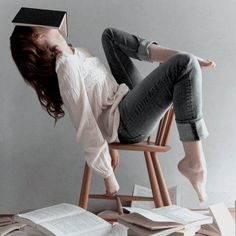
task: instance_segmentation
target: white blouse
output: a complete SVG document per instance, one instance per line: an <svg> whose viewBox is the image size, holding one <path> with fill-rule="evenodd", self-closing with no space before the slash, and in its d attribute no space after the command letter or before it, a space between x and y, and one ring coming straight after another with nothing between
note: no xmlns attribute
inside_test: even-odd
<svg viewBox="0 0 236 236"><path fill-rule="evenodd" d="M71 54L64 51L57 56L56 61L56 71L58 78L60 93L65 107L68 112L74 126L77 132L76 137L76 141L82 146L87 164L98 174L104 178L110 176L113 172L109 150L108 143L115 142L119 142L118 135L118 130L120 119L120 115L118 105L122 98L128 93L129 89L126 84L118 84L108 68L96 57L95 57L88 52L86 48L74 47L74 54Z"/></svg>

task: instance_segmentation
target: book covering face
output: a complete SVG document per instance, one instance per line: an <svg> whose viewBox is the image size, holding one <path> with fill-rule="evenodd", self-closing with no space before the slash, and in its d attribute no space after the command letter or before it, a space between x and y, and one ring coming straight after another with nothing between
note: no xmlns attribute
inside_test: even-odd
<svg viewBox="0 0 236 236"><path fill-rule="evenodd" d="M30 8L22 7L18 12L12 21L13 24L23 26L29 26L33 27L34 26L59 29L59 31L63 36L64 37L68 37L68 33L67 12L65 11L52 10L42 9Z"/></svg>

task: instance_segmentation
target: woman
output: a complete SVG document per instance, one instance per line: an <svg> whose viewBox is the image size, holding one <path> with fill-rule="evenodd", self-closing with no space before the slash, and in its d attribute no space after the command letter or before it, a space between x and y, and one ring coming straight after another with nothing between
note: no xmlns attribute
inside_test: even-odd
<svg viewBox="0 0 236 236"><path fill-rule="evenodd" d="M178 167L181 173L189 179L197 193L200 201L205 200L207 195L205 189L207 174L206 165L201 140L209 135L202 116L202 110L201 67L215 67L214 61L205 60L188 53L162 47L155 41L151 41L115 28L106 28L102 35L102 45L110 67L110 71L98 58L93 56L84 48L70 46L57 29L50 29L39 27L16 26L10 38L12 56L24 80L35 89L42 107L55 118L55 122L64 115L63 105L65 106L77 131L76 137L78 142L82 145L88 165L104 178L107 194L111 195L117 193L119 186L113 171L119 160L119 153L115 150L109 152L108 143L117 142L135 143L146 139L151 133L157 122L173 102L174 109L179 135L184 147L185 157L179 162ZM152 62L162 62L160 66L154 69L146 78L142 77L130 58Z"/></svg>

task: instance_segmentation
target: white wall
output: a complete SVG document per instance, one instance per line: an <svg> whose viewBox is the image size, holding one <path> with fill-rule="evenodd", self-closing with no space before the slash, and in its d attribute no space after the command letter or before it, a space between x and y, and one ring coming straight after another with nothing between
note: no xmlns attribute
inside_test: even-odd
<svg viewBox="0 0 236 236"><path fill-rule="evenodd" d="M10 56L9 43L9 37L13 29L11 20L21 6L55 9L68 11L69 27L69 36L68 41L77 46L87 47L92 53L107 63L102 49L100 38L104 28L112 26L135 33L147 38L156 40L162 45L191 52L199 56L213 59L217 64L216 70L203 70L204 82L204 115L210 134L209 138L204 141L204 145L209 173L208 183L209 203L224 201L232 208L236 193L236 178L235 174L236 166L235 139L236 127L235 123L236 109L235 103L236 97L235 91L236 87L235 73L236 57L236 32L235 27L236 17L235 13L236 1L232 0L223 1L209 0L188 1L154 0L145 1L139 0L88 0L72 1L54 0L28 1L0 0L1 59L0 70L0 107L1 111L0 122L0 213L14 213L21 210L32 209L62 202L77 203L79 195L83 164L83 150L75 143L75 132L67 115L64 119L58 122L56 128L53 127L53 121L41 108L33 90L25 85ZM181 196L181 206L198 207L197 199L190 185L177 171L176 164L183 156L182 146L178 139L176 127L174 127L170 142L173 149L167 154L161 156L161 162L169 186L178 185ZM140 184L149 185L143 155L136 153L129 154L121 152L122 157L120 167L116 172L121 186L121 193L130 193L135 182ZM135 61L144 77L157 65L145 62ZM96 191L104 191L103 181L96 177L92 189ZM90 205L90 209L102 208L104 203L92 201Z"/></svg>

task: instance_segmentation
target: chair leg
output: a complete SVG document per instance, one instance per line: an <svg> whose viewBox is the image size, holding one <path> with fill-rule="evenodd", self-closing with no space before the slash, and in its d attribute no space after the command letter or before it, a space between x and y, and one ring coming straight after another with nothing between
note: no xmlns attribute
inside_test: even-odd
<svg viewBox="0 0 236 236"><path fill-rule="evenodd" d="M172 204L169 194L168 190L164 177L158 157L157 158L156 153L152 152L151 151L152 162L155 170L156 176L158 181L161 194L163 202L165 206L169 205L173 205Z"/></svg>
<svg viewBox="0 0 236 236"><path fill-rule="evenodd" d="M157 180L156 173L155 175L155 170L153 165L152 158L150 154L150 152L144 152L147 168L149 176L150 183L153 195L154 203L155 203L155 207L162 207L163 205L162 197L161 194Z"/></svg>
<svg viewBox="0 0 236 236"><path fill-rule="evenodd" d="M90 186L91 182L92 171L87 164L88 163L85 163L84 170L83 178L82 182L81 191L80 195L79 206L85 209L87 209L89 197Z"/></svg>

